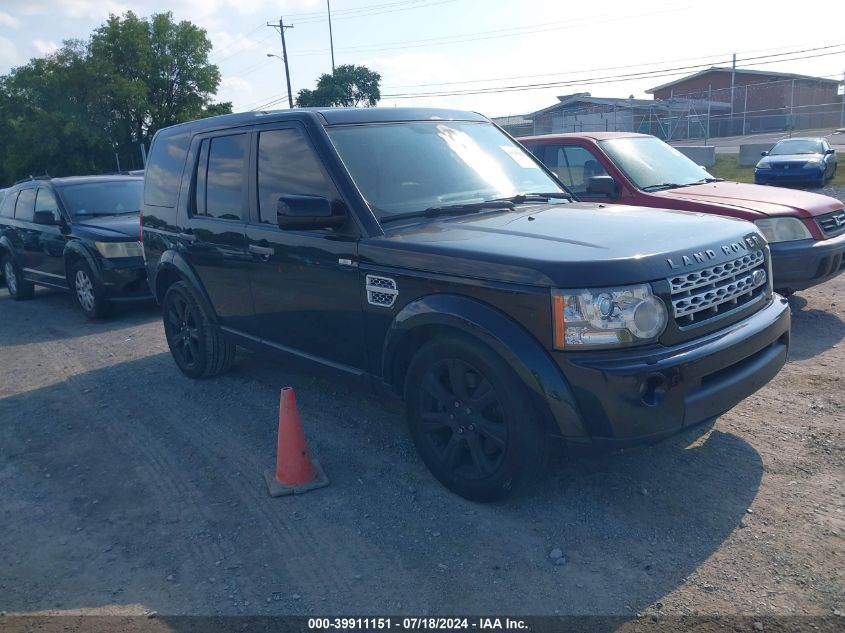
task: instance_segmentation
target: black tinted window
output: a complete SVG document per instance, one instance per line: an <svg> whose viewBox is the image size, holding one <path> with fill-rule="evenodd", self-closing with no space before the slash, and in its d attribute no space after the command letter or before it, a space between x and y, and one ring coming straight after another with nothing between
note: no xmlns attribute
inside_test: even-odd
<svg viewBox="0 0 845 633"><path fill-rule="evenodd" d="M265 223L276 224L276 213L278 198L287 195L309 195L325 197L330 200L337 198L337 193L333 184L329 179L316 154L299 129L285 129L261 132L259 137L258 154L258 181L260 222Z"/></svg>
<svg viewBox="0 0 845 633"><path fill-rule="evenodd" d="M5 217L12 217L14 213L15 202L19 193L15 191L10 193L6 192L4 199L3 197L2 205L0 205L0 216Z"/></svg>
<svg viewBox="0 0 845 633"><path fill-rule="evenodd" d="M242 216L244 187L244 170L250 136L243 134L228 136L216 137L202 142L208 147L206 153L201 147L195 182L194 205L194 214L223 219L239 220Z"/></svg>
<svg viewBox="0 0 845 633"><path fill-rule="evenodd" d="M15 212L15 218L24 221L32 221L33 217L36 193L35 189L25 189L20 191L17 201Z"/></svg>
<svg viewBox="0 0 845 633"><path fill-rule="evenodd" d="M76 217L81 217L97 215L108 215L137 213L140 209L143 187L143 180L125 180L123 181L109 181L62 186L60 191L66 206L66 210Z"/></svg>
<svg viewBox="0 0 845 633"><path fill-rule="evenodd" d="M144 203L153 206L175 207L184 166L191 138L190 132L184 131L176 134L158 135L153 142L145 171L144 192Z"/></svg>

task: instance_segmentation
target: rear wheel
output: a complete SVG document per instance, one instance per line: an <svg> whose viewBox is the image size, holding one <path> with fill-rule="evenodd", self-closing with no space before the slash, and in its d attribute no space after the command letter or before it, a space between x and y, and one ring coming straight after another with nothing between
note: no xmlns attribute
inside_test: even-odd
<svg viewBox="0 0 845 633"><path fill-rule="evenodd" d="M503 360L487 348L471 339L450 338L426 344L413 358L407 375L405 396L411 436L421 457L433 474L445 487L466 498L478 501L488 501L503 498L522 486L537 479L544 469L548 455L548 443L541 424L534 414L525 388Z"/></svg>
<svg viewBox="0 0 845 633"><path fill-rule="evenodd" d="M18 267L10 255L5 255L2 260L5 283L11 298L18 301L30 299L34 297L34 285L24 279Z"/></svg>
<svg viewBox="0 0 845 633"><path fill-rule="evenodd" d="M204 378L220 374L229 369L234 358L235 346L227 340L203 309L193 290L185 282L179 281L170 286L165 294L162 306L165 334L172 355L177 365L184 374L192 378Z"/></svg>

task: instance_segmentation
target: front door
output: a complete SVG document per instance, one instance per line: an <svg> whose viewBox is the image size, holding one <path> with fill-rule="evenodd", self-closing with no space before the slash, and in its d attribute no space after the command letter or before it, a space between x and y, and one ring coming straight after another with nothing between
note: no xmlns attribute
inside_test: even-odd
<svg viewBox="0 0 845 633"><path fill-rule="evenodd" d="M67 285L65 273L64 258L64 248L67 242L66 235L68 231L66 227L60 224L61 216L58 204L55 196L51 190L45 187L39 187L36 194L35 207L35 213L44 212L52 215L54 224L42 224L36 225L39 232L39 250L32 264L38 275L44 282L63 286Z"/></svg>
<svg viewBox="0 0 845 633"><path fill-rule="evenodd" d="M339 192L321 163L304 129L295 124L259 129L256 133L254 152L255 174L250 223L245 231L250 255L250 279L255 311L256 326L262 338L288 351L347 370L359 371L366 367L361 304L362 280L357 268L358 229L351 220L342 229L282 230L277 226L276 213L279 198L288 195L306 195L326 197L335 205L343 205Z"/></svg>
<svg viewBox="0 0 845 633"><path fill-rule="evenodd" d="M182 247L182 252L202 282L221 324L236 328L243 327L254 315L249 287L248 268L249 258L246 247L245 229L247 213L248 187L246 179L250 140L250 133L242 133L206 137L199 140L194 165L186 228L178 237Z"/></svg>
<svg viewBox="0 0 845 633"><path fill-rule="evenodd" d="M579 200L595 202L607 202L611 200L605 194L595 194L587 190L590 178L609 175L596 155L584 147L572 144L551 144L537 147L534 152L547 167L554 172L563 183L576 195Z"/></svg>

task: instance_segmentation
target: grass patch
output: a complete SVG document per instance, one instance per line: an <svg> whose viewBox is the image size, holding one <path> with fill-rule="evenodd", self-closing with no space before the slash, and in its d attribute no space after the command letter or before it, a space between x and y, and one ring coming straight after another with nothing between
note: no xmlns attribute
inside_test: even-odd
<svg viewBox="0 0 845 633"><path fill-rule="evenodd" d="M750 183L754 183L754 167L745 167L738 165L738 154L717 154L715 166L707 170L716 177L731 181ZM837 185L841 186L845 185L845 168L837 170L835 177L827 183L828 186Z"/></svg>

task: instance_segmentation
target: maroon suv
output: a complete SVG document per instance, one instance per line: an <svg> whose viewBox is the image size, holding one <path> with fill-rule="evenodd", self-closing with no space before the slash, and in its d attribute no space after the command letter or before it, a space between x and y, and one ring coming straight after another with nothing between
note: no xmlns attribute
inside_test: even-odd
<svg viewBox="0 0 845 633"><path fill-rule="evenodd" d="M808 288L831 278L845 270L845 205L837 199L804 191L724 181L713 176L674 148L654 136L632 133L596 132L525 137L518 139L566 184L580 200L623 204L716 214L753 221L770 243L775 287L785 293Z"/></svg>

